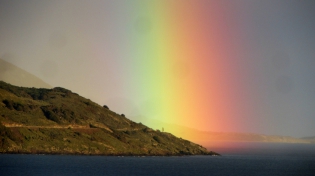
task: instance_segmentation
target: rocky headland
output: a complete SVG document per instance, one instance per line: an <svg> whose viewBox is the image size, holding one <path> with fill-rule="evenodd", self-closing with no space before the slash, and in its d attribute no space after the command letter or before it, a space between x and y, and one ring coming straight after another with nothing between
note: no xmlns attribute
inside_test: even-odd
<svg viewBox="0 0 315 176"><path fill-rule="evenodd" d="M40 154L72 154L95 155L134 155L157 156L190 155L220 155L197 144L175 136L170 133L152 129L140 123L135 123L123 115L113 112L105 105L101 106L69 90L59 87L51 89L18 87L0 81L0 153L17 153Z"/></svg>

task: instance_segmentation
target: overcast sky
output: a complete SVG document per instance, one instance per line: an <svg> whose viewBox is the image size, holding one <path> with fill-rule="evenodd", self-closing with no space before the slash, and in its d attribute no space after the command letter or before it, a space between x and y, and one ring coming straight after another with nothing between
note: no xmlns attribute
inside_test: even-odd
<svg viewBox="0 0 315 176"><path fill-rule="evenodd" d="M226 53L224 57L228 57L230 52L236 53L234 58L226 58L232 71L230 76L221 76L223 87L232 98L223 99L219 106L225 105L238 107L226 113L227 117L222 117L222 121L231 121L232 125L210 126L211 120L204 122L204 118L192 117L196 122L170 120L169 122L211 131L227 131L246 132L292 136L296 137L315 136L315 1L289 1L285 0L269 1L260 1L234 0L217 3L196 0L191 7L198 10L192 11L185 1L162 1L158 2L118 0L96 1L67 0L63 1L11 0L0 0L0 58L13 64L35 75L54 87L59 86L69 89L102 105L107 104L110 108L119 113L123 113L133 120L139 121L144 115L147 119L157 115L151 111L143 110L148 107L142 104L151 96L150 91L143 93L135 90L143 81L138 81L137 76L129 76L138 71L136 66L129 66L134 62L141 65L138 61L134 61L136 45L146 45L137 43L138 32L145 33L152 30L151 35L159 33L159 29L181 31L176 25L160 27L154 23L159 19L173 19L172 13L164 12L164 8L175 12L183 3L190 13L178 15L179 22L182 26L188 21L194 19L198 25L207 24L207 18L220 20L208 25L203 25L203 29L191 27L191 34L206 37L213 31L217 32L222 42L218 44L221 52L222 48L226 45ZM185 79L193 81L203 66L188 60L184 66L179 68L180 75L185 75L188 69L191 76ZM150 10L156 5L160 5L150 19ZM204 45L200 51L216 50ZM219 24L219 27L210 27L211 24ZM208 83L206 79L200 79L201 82ZM154 68L151 64L147 72ZM203 18L191 18L198 15ZM185 33L185 37L189 37L190 33ZM239 89L243 89L242 98ZM148 87L156 85L148 83ZM214 90L220 89L218 85ZM142 75L147 74L143 70Z"/></svg>

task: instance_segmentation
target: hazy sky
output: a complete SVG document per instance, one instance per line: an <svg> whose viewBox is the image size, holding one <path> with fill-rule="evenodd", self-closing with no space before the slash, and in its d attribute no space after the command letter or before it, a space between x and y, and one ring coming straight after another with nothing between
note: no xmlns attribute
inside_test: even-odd
<svg viewBox="0 0 315 176"><path fill-rule="evenodd" d="M133 120L139 121L143 118L156 118L168 122L211 131L232 131L294 136L294 137L315 136L315 0L295 1L281 0L259 1L240 0L220 1L141 1L117 0L99 1L67 0L63 1L11 0L0 0L0 58L9 62L37 76L53 86L60 86L69 89L102 105L105 104L118 113L123 113ZM194 110L200 111L194 116ZM182 111L177 113L172 111Z"/></svg>

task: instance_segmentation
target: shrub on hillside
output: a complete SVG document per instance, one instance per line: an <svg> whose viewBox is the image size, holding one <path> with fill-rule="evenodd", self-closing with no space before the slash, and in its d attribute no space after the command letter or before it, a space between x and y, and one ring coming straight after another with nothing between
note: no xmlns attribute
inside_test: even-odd
<svg viewBox="0 0 315 176"><path fill-rule="evenodd" d="M42 110L46 118L50 120L54 121L58 123L60 123L60 119L58 117L54 112L50 110L45 107L41 107Z"/></svg>
<svg viewBox="0 0 315 176"><path fill-rule="evenodd" d="M13 108L13 102L10 100L5 99L4 101L3 99L3 102L7 108L12 110Z"/></svg>
<svg viewBox="0 0 315 176"><path fill-rule="evenodd" d="M153 138L156 142L161 143L161 138L158 136L153 136Z"/></svg>
<svg viewBox="0 0 315 176"><path fill-rule="evenodd" d="M109 109L107 105L103 105L104 108Z"/></svg>

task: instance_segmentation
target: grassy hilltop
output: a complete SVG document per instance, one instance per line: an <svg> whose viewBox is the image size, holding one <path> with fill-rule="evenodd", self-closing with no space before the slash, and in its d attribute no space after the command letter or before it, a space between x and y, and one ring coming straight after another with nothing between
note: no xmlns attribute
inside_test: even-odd
<svg viewBox="0 0 315 176"><path fill-rule="evenodd" d="M176 137L169 133L154 130L140 123L136 123L123 116L112 111L106 106L101 106L64 88L42 89L18 87L0 81L0 153L36 153L59 154L123 155L194 155L217 154L214 152L208 152L204 147L186 140Z"/></svg>

